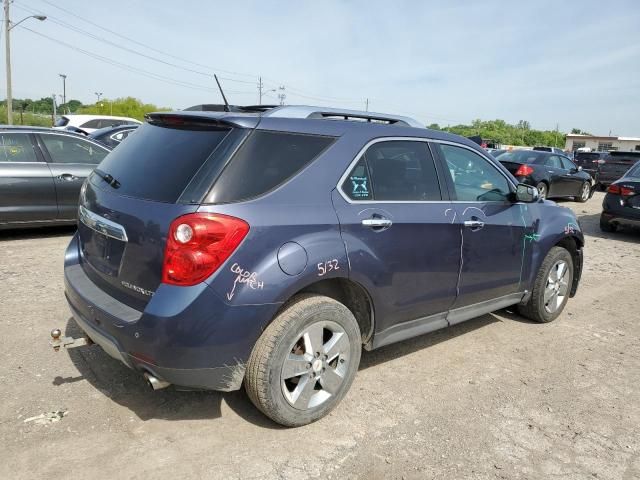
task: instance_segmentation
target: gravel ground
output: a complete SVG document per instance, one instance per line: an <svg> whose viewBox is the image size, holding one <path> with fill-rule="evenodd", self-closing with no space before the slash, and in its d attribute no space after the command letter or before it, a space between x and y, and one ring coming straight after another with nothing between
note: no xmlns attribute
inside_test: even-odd
<svg viewBox="0 0 640 480"><path fill-rule="evenodd" d="M506 311L481 317L449 329L363 354L362 365L349 395L329 417L301 429L282 429L257 413L242 391L229 394L206 392L150 391L141 378L93 346L55 353L48 347L49 331L58 326L70 334L79 333L68 312L63 293L62 254L73 231L69 229L0 233L1 331L3 353L0 365L0 478L280 478L448 478L493 478L640 479L640 319L637 294L640 283L640 231L601 234L598 223L602 194L598 192L587 204L562 202L576 211L587 236L585 271L579 292L556 322L546 325L533 324Z"/></svg>

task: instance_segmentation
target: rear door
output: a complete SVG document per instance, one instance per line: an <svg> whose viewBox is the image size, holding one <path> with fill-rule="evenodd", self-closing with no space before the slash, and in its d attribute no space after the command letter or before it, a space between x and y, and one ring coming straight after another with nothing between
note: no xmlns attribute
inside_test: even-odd
<svg viewBox="0 0 640 480"><path fill-rule="evenodd" d="M544 165L547 171L549 182L549 191L548 196L564 196L569 189L564 177L565 171L560 158L558 155L549 155L544 160Z"/></svg>
<svg viewBox="0 0 640 480"><path fill-rule="evenodd" d="M93 170L106 156L109 150L99 144L79 136L53 133L38 134L38 142L49 164L55 186L58 212L58 219L69 220L77 219L78 201L80 190L84 181Z"/></svg>
<svg viewBox="0 0 640 480"><path fill-rule="evenodd" d="M55 220L57 212L55 189L51 172L46 162L34 145L34 138L32 134L19 132L1 132L0 137L0 224L19 222L43 222Z"/></svg>
<svg viewBox="0 0 640 480"><path fill-rule="evenodd" d="M447 167L449 187L455 196L455 206L458 220L462 225L462 264L455 309L467 307L491 300L516 296L522 289L520 284L524 250L524 236L529 223L525 207L512 202L511 198L514 187L501 170L488 159L467 146L435 143L434 147ZM450 323L456 323L456 316L450 318Z"/></svg>
<svg viewBox="0 0 640 480"><path fill-rule="evenodd" d="M377 335L390 329L402 323L433 316L432 327L446 326L445 314L455 299L460 261L460 227L452 205L440 188L439 175L427 142L419 139L379 139L370 143L345 172L333 197L349 259L351 278L365 286L375 299Z"/></svg>

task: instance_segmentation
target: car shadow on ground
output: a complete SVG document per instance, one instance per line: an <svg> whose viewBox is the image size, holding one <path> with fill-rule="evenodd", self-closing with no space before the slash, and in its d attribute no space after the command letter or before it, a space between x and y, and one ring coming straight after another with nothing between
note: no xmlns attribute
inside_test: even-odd
<svg viewBox="0 0 640 480"><path fill-rule="evenodd" d="M399 358L453 339L460 336L494 323L502 321L501 319L492 314L487 314L471 320L437 331L396 343L371 351L363 351L359 369L362 370ZM519 320L526 321L521 316Z"/></svg>
<svg viewBox="0 0 640 480"><path fill-rule="evenodd" d="M618 227L615 232L603 232L600 228L599 224L600 218L600 214L594 214L588 215L576 213L579 222L585 236L618 241L640 244L640 228L627 225L623 225Z"/></svg>
<svg viewBox="0 0 640 480"><path fill-rule="evenodd" d="M24 240L44 238L52 238L56 237L69 236L74 234L76 230L76 224L67 226L43 227L25 229L5 230L0 230L0 241Z"/></svg>
<svg viewBox="0 0 640 480"><path fill-rule="evenodd" d="M250 401L243 390L226 393L210 391L181 391L172 386L155 392L150 388L140 373L130 369L118 361L110 357L99 347L94 345L66 350L61 350L60 354L67 354L81 375L67 378L57 377L51 381L54 386L86 380L95 388L113 401L127 408L142 420L160 419L172 421L202 419L214 419L222 417L221 408L223 400L227 406L242 418L260 427L274 429L284 428L273 422L259 412ZM76 338L84 335L73 319L69 318L64 335Z"/></svg>

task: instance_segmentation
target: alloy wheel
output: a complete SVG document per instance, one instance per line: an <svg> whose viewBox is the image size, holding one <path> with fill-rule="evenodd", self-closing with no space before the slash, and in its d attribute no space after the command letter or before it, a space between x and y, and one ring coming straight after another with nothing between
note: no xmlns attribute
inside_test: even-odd
<svg viewBox="0 0 640 480"><path fill-rule="evenodd" d="M583 185L581 193L581 197L582 201L587 201L589 197L591 189L590 184L585 182Z"/></svg>
<svg viewBox="0 0 640 480"><path fill-rule="evenodd" d="M339 392L348 371L350 356L350 344L348 336L342 327L335 322L327 321L312 323L301 333L291 347L281 369L281 386L283 395L289 404L298 410L307 410L317 407Z"/></svg>
<svg viewBox="0 0 640 480"><path fill-rule="evenodd" d="M552 267L549 273L544 292L544 296L543 298L545 310L550 313L555 313L562 305L569 289L569 285L568 281L569 277L568 273L569 269L567 263L563 260L558 260Z"/></svg>
<svg viewBox="0 0 640 480"><path fill-rule="evenodd" d="M544 199L546 199L547 192L546 185L543 183L539 183L537 186L537 187L539 194L539 198Z"/></svg>

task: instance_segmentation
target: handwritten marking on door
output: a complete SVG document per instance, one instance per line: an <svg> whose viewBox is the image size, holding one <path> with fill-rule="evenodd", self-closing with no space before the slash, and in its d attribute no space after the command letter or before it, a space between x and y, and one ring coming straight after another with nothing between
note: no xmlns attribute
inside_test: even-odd
<svg viewBox="0 0 640 480"><path fill-rule="evenodd" d="M264 282L258 280L257 276L257 272L252 272L245 270L236 263L234 263L230 269L232 273L236 274L234 281L233 286L231 291L227 293L227 298L229 301L234 297L237 285L240 284L246 284L250 288L254 290L261 290L264 286Z"/></svg>

